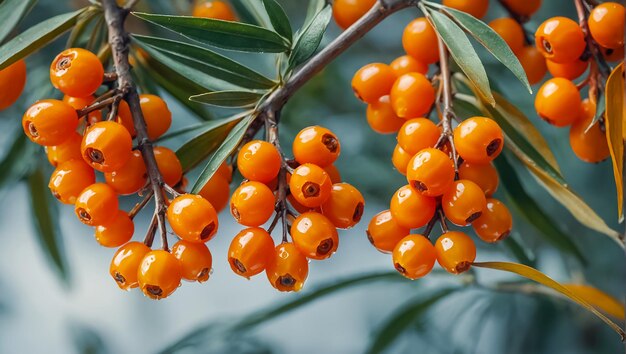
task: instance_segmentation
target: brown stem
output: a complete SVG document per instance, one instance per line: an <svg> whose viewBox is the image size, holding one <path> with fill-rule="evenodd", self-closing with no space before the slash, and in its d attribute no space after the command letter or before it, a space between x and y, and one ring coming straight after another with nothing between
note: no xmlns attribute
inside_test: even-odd
<svg viewBox="0 0 626 354"><path fill-rule="evenodd" d="M575 5L579 22L579 25L585 36L587 44L587 48L598 65L598 71L602 78L606 80L611 72L611 68L604 59L604 58L600 50L600 47L591 36L587 20L587 12L583 0L574 0Z"/></svg>
<svg viewBox="0 0 626 354"><path fill-rule="evenodd" d="M146 246L151 247L152 247L153 242L156 232L158 224L156 214L154 214L152 218L145 237L143 242Z"/></svg>
<svg viewBox="0 0 626 354"><path fill-rule="evenodd" d="M106 72L104 73L103 82L109 82L116 81L117 79L117 73L113 72Z"/></svg>
<svg viewBox="0 0 626 354"><path fill-rule="evenodd" d="M114 121L117 117L119 106L121 100L121 96L115 96L115 98L111 105L107 118L108 121Z"/></svg>
<svg viewBox="0 0 626 354"><path fill-rule="evenodd" d="M153 195L153 191L151 189L144 197L141 201L136 204L129 212L128 214L131 219L133 219L137 214L140 211L144 208L151 199Z"/></svg>
<svg viewBox="0 0 626 354"><path fill-rule="evenodd" d="M282 225L282 242L287 242L288 227L287 222L287 190L288 186L286 180L288 166L280 146L278 130L278 122L280 118L280 113L271 111L266 114L265 118L267 133L267 140L274 145L281 155L281 167L277 179L277 200L275 208L276 213L276 217L281 219ZM276 224L272 222L274 228Z"/></svg>
<svg viewBox="0 0 626 354"><path fill-rule="evenodd" d="M441 227L443 233L447 233L449 230L447 223L446 218L441 208L438 208L437 211L437 215L438 215Z"/></svg>
<svg viewBox="0 0 626 354"><path fill-rule="evenodd" d="M121 96L117 95L116 96L104 98L105 99L96 100L95 102L88 106L84 108L77 110L76 111L79 118L84 116L92 112L103 108L110 105Z"/></svg>
<svg viewBox="0 0 626 354"><path fill-rule="evenodd" d="M430 234L432 231L439 218L438 212L435 212L435 213L424 229L423 234L425 237L430 238Z"/></svg>
<svg viewBox="0 0 626 354"><path fill-rule="evenodd" d="M441 72L442 100L443 107L442 112L442 134L436 147L441 148L447 139L452 155L452 159L454 163L455 172L458 176L458 158L453 138L452 121L457 119L453 110L452 95L451 83L448 52L447 47L443 41L439 36L438 40L440 61L439 62Z"/></svg>

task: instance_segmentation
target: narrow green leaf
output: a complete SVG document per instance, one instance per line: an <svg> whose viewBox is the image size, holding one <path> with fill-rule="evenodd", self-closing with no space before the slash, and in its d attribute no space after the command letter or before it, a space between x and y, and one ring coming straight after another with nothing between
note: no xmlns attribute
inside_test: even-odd
<svg viewBox="0 0 626 354"><path fill-rule="evenodd" d="M35 158L35 144L31 143L21 131L15 133L16 136L4 157L0 162L0 197L6 189L26 175L31 166L31 165Z"/></svg>
<svg viewBox="0 0 626 354"><path fill-rule="evenodd" d="M322 11L327 4L328 2L325 0L309 0L306 13L305 19L303 23L303 28L304 28L308 27L310 23L315 17L318 13Z"/></svg>
<svg viewBox="0 0 626 354"><path fill-rule="evenodd" d="M89 8L80 15L75 26L71 29L70 35L67 41L66 47L70 48L80 46L79 40L83 39L83 35L86 31L94 18L99 17L95 24L91 29L92 33L98 31L98 24L100 21L104 21L103 17L102 12L95 9Z"/></svg>
<svg viewBox="0 0 626 354"><path fill-rule="evenodd" d="M275 31L286 39L291 42L293 35L291 25L289 19L281 5L275 0L263 0L263 4L269 16L272 25Z"/></svg>
<svg viewBox="0 0 626 354"><path fill-rule="evenodd" d="M133 12L134 16L165 28L177 33L185 37L196 41L225 49L241 51L256 52L267 52L280 53L289 49L289 44L278 34L270 30L258 26L242 23L212 19L186 16L172 16Z"/></svg>
<svg viewBox="0 0 626 354"><path fill-rule="evenodd" d="M239 107L244 107L256 104L263 96L263 93L248 91L214 91L192 96L189 99L193 101L209 105L234 108Z"/></svg>
<svg viewBox="0 0 626 354"><path fill-rule="evenodd" d="M249 5L253 2L247 0L230 0L230 4L234 7L237 14L239 18L242 22L248 23L256 25L262 25L263 23L259 17L255 12L253 8L252 10Z"/></svg>
<svg viewBox="0 0 626 354"><path fill-rule="evenodd" d="M507 250L508 249L511 254L521 263L530 266L535 266L535 258L533 254L519 242L515 236L513 234L501 242Z"/></svg>
<svg viewBox="0 0 626 354"><path fill-rule="evenodd" d="M297 38L292 51L289 62L291 68L295 67L305 61L313 55L318 47L323 37L332 15L332 9L330 6L326 6L316 15L306 27L302 29Z"/></svg>
<svg viewBox="0 0 626 354"><path fill-rule="evenodd" d="M0 44L4 41L17 25L30 11L36 4L38 0L5 0L0 3L0 24L3 24L0 27Z"/></svg>
<svg viewBox="0 0 626 354"><path fill-rule="evenodd" d="M624 65L622 63L612 71L606 83L606 108L605 121L606 135L612 163L616 189L618 212L618 219L621 223L624 218L623 208L624 198L623 184L624 152L624 140L622 135L626 118L624 79Z"/></svg>
<svg viewBox="0 0 626 354"><path fill-rule="evenodd" d="M20 59L41 48L71 28L75 24L78 17L85 9L81 9L76 11L52 17L29 28L29 29L15 37L0 47L0 71Z"/></svg>

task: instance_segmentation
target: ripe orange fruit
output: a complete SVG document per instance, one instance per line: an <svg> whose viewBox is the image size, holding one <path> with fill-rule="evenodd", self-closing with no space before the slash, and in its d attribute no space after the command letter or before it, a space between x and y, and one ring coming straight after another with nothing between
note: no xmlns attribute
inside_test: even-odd
<svg viewBox="0 0 626 354"><path fill-rule="evenodd" d="M50 177L49 185L52 195L65 204L74 204L79 194L86 188L96 182L94 170L90 167L81 159L72 159L59 164Z"/></svg>
<svg viewBox="0 0 626 354"><path fill-rule="evenodd" d="M243 225L253 227L262 225L271 217L274 211L275 199L273 192L264 184L256 181L250 181L242 184L234 191L231 197L230 206L231 213L237 222Z"/></svg>
<svg viewBox="0 0 626 354"><path fill-rule="evenodd" d="M146 185L147 179L147 171L141 152L137 150L133 151L128 161L119 169L111 172L107 172L104 174L106 183L113 187L118 194L127 195L137 193L140 189Z"/></svg>
<svg viewBox="0 0 626 354"><path fill-rule="evenodd" d="M219 0L212 0L208 1L201 1L197 2L193 9L192 16L199 17L215 19L227 21L236 21L236 17L235 14L231 8L226 2Z"/></svg>
<svg viewBox="0 0 626 354"><path fill-rule="evenodd" d="M589 65L589 61L583 61L579 59L574 61L560 64L549 60L546 61L547 67L549 71L553 77L559 77L564 78L570 80L576 79L586 71Z"/></svg>
<svg viewBox="0 0 626 354"><path fill-rule="evenodd" d="M472 117L465 120L455 128L453 134L456 147L458 154L466 161L476 163L488 163L494 159L501 153L504 143L504 139L502 131L500 127L494 120L484 117Z"/></svg>
<svg viewBox="0 0 626 354"><path fill-rule="evenodd" d="M438 238L435 244L435 248L437 256L437 260L441 267L450 273L455 274L459 274L468 270L475 259L476 255L476 248L472 239L466 234L462 232L451 231L445 233Z"/></svg>
<svg viewBox="0 0 626 354"><path fill-rule="evenodd" d="M586 43L584 35L577 22L565 17L553 17L542 23L535 33L535 43L538 50L543 54L545 58L558 63L564 63L573 61L579 58L583 53L586 47Z"/></svg>
<svg viewBox="0 0 626 354"><path fill-rule="evenodd" d="M524 31L522 27L518 22L511 18L507 17L504 17L493 20L489 22L489 26L505 41L514 53L518 54L523 50L525 43L525 38Z"/></svg>
<svg viewBox="0 0 626 354"><path fill-rule="evenodd" d="M228 261L232 270L237 274L246 278L259 274L266 269L267 265L271 262L274 255L274 242L271 236L266 230L257 227L253 227L242 230L234 237L229 247L228 256Z"/></svg>
<svg viewBox="0 0 626 354"><path fill-rule="evenodd" d="M407 54L421 62L427 64L431 64L439 61L438 42L437 34L425 17L421 17L412 21L405 27L402 38L402 45Z"/></svg>
<svg viewBox="0 0 626 354"><path fill-rule="evenodd" d="M222 174L216 173L211 178L202 188L199 193L202 197L209 201L214 207L218 213L226 207L228 203L230 196L230 183Z"/></svg>
<svg viewBox="0 0 626 354"><path fill-rule="evenodd" d="M518 15L525 16L530 16L534 14L541 6L542 0L502 0L502 3L506 5L510 10Z"/></svg>
<svg viewBox="0 0 626 354"><path fill-rule="evenodd" d="M342 29L346 29L361 18L364 15L369 11L376 2L376 0L335 0L333 3L333 17L338 26Z"/></svg>
<svg viewBox="0 0 626 354"><path fill-rule="evenodd" d="M127 213L122 210L118 210L113 218L107 222L96 226L95 231L95 240L101 245L105 247L119 247L128 242L132 238L134 231L134 224Z"/></svg>
<svg viewBox="0 0 626 354"><path fill-rule="evenodd" d="M95 169L102 172L112 172L123 167L131 157L132 153L132 138L126 129L118 123L110 121L103 121L94 124L86 130L81 146L81 152L85 161Z"/></svg>
<svg viewBox="0 0 626 354"><path fill-rule="evenodd" d="M180 161L176 155L175 152L168 148L161 146L157 146L153 148L155 158L159 171L161 174L164 182L170 186L174 186L180 182L183 176L183 170Z"/></svg>
<svg viewBox="0 0 626 354"><path fill-rule="evenodd" d="M330 196L327 201L322 204L321 209L322 214L328 218L337 228L347 229L354 226L360 221L363 214L365 201L362 195L357 188L347 183L338 183L333 184Z"/></svg>
<svg viewBox="0 0 626 354"><path fill-rule="evenodd" d="M541 81L545 75L547 71L546 60L539 50L534 46L525 46L522 50L518 55L518 58L527 76L528 80L531 85L535 84Z"/></svg>
<svg viewBox="0 0 626 354"><path fill-rule="evenodd" d="M337 249L339 241L337 230L331 221L322 214L315 212L305 212L296 218L292 224L290 232L294 243L303 255L311 259L320 260L329 258Z"/></svg>
<svg viewBox="0 0 626 354"><path fill-rule="evenodd" d="M406 175L407 171L407 167L413 155L410 154L403 149L397 144L393 152L392 159L392 163L397 170L403 175Z"/></svg>
<svg viewBox="0 0 626 354"><path fill-rule="evenodd" d="M293 172L289 182L290 191L296 201L301 204L307 207L312 208L318 207L328 200L331 194L332 188L332 182L328 175L320 166L308 163L298 166Z"/></svg>
<svg viewBox="0 0 626 354"><path fill-rule="evenodd" d="M149 297L157 300L165 298L172 294L180 285L182 277L182 267L180 262L175 256L168 252L163 250L153 250L146 254L140 264L137 277L139 286L144 294Z"/></svg>
<svg viewBox="0 0 626 354"><path fill-rule="evenodd" d="M407 168L407 179L412 188L418 191L424 196L435 197L443 194L452 184L454 180L455 174L454 164L450 158L445 153L440 150L432 148L428 148L421 151L411 159Z"/></svg>
<svg viewBox="0 0 626 354"><path fill-rule="evenodd" d="M603 47L608 48L616 49L624 46L624 31L626 11L623 5L616 2L604 2L595 7L591 12L588 19L589 30L594 40Z"/></svg>
<svg viewBox="0 0 626 354"><path fill-rule="evenodd" d="M208 241L214 237L219 226L217 213L211 204L205 199L198 195L185 194L175 198L170 204L167 211L167 219L174 232L184 240L197 243L203 243Z"/></svg>
<svg viewBox="0 0 626 354"><path fill-rule="evenodd" d="M237 157L237 166L243 177L249 180L267 183L275 179L279 172L282 161L281 155L274 145L268 142L259 140L253 140L242 146Z"/></svg>
<svg viewBox="0 0 626 354"><path fill-rule="evenodd" d="M82 136L74 131L65 141L58 145L45 147L46 154L51 165L55 167L64 162L73 159L82 159L80 148L82 140Z"/></svg>
<svg viewBox="0 0 626 354"><path fill-rule="evenodd" d="M207 281L211 275L212 269L212 256L205 243L196 243L183 240L180 240L173 245L171 252L180 262L182 270L181 274L183 279L190 281L197 281L200 283Z"/></svg>
<svg viewBox="0 0 626 354"><path fill-rule="evenodd" d="M477 184L483 191L486 196L490 196L494 194L497 189L499 183L499 179L497 171L491 163L483 164L479 164L464 162L459 167L459 179L469 180Z"/></svg>
<svg viewBox="0 0 626 354"><path fill-rule="evenodd" d="M302 129L296 136L293 143L292 148L295 160L300 164L311 163L323 167L330 165L337 159L340 154L341 149L340 142L336 135L330 130L320 126L313 126Z"/></svg>
<svg viewBox="0 0 626 354"><path fill-rule="evenodd" d="M395 82L391 90L390 97L392 106L397 116L404 118L419 117L423 116L427 113L434 102L435 96L435 91L430 82L423 74L417 73L411 73L400 76Z"/></svg>
<svg viewBox="0 0 626 354"><path fill-rule="evenodd" d="M413 72L417 72L426 75L428 71L428 65L416 59L409 55L403 55L393 60L390 64L390 66L396 76L397 77Z"/></svg>
<svg viewBox="0 0 626 354"><path fill-rule="evenodd" d="M406 152L411 155L413 155L426 148L433 147L436 145L440 135L440 130L433 122L426 118L415 118L406 121L399 131L397 137L398 145Z"/></svg>
<svg viewBox="0 0 626 354"><path fill-rule="evenodd" d="M569 80L561 78L553 78L544 83L537 92L535 99L535 108L539 116L550 124L560 127L569 125L582 118L582 102L579 92L574 83Z"/></svg>
<svg viewBox="0 0 626 354"><path fill-rule="evenodd" d="M50 67L50 78L53 86L65 94L74 97L84 97L93 95L102 83L104 75L104 69L102 64L95 54L87 50L80 48L71 48L63 51L54 59Z"/></svg>
<svg viewBox="0 0 626 354"><path fill-rule="evenodd" d="M391 253L400 240L410 233L410 228L400 225L389 210L384 210L373 217L370 222L366 231L368 239L379 251L386 253Z"/></svg>
<svg viewBox="0 0 626 354"><path fill-rule="evenodd" d="M487 12L489 4L489 0L443 0L443 5L449 7L465 12L477 18L481 18L485 16Z"/></svg>
<svg viewBox="0 0 626 354"><path fill-rule="evenodd" d="M72 97L64 94L63 102L67 103L75 109L78 110L85 108L92 104L96 98L94 96L80 97ZM88 113L86 121L87 125L90 125L102 120L102 113L100 110L96 110ZM79 121L85 121L85 117L81 117Z"/></svg>
<svg viewBox="0 0 626 354"><path fill-rule="evenodd" d="M298 249L293 243L284 243L277 245L274 251L274 255L271 262L267 265L266 272L267 277L271 285L278 290L284 292L297 291L301 290L308 275L308 260Z"/></svg>
<svg viewBox="0 0 626 354"><path fill-rule="evenodd" d="M406 121L396 115L391 105L389 95L381 96L378 101L368 105L366 113L367 121L370 127L376 132L382 134L389 134L397 132Z"/></svg>
<svg viewBox="0 0 626 354"><path fill-rule="evenodd" d="M142 94L140 97L140 104L146 126L149 139L154 140L160 137L168 130L171 125L172 119L172 115L165 101L156 95Z"/></svg>
<svg viewBox="0 0 626 354"><path fill-rule="evenodd" d="M44 99L37 102L28 108L22 119L22 126L25 133L31 141L44 146L52 146L61 144L73 135L78 125L78 117L76 111L69 105L62 101L51 99Z"/></svg>
<svg viewBox="0 0 626 354"><path fill-rule="evenodd" d="M92 226L103 225L110 221L116 217L119 205L116 193L110 186L104 183L95 183L84 189L78 196L75 203L75 212L81 222L87 225Z"/></svg>
<svg viewBox="0 0 626 354"><path fill-rule="evenodd" d="M396 79L396 76L393 70L388 65L381 63L372 63L364 66L356 72L352 80L352 88L357 98L367 103L375 103L381 96L388 95Z"/></svg>
<svg viewBox="0 0 626 354"><path fill-rule="evenodd" d="M442 196L441 203L445 216L453 223L460 226L466 226L478 218L486 208L486 199L484 193L480 187L472 181L466 180L456 180L453 184Z"/></svg>
<svg viewBox="0 0 626 354"><path fill-rule="evenodd" d="M15 103L23 91L26 81L26 65L24 60L21 59L5 68L0 71L0 91L2 94L0 97L0 110L5 109Z"/></svg>
<svg viewBox="0 0 626 354"><path fill-rule="evenodd" d="M129 290L138 287L138 273L139 267L145 255L150 252L150 248L140 242L129 242L117 250L111 262L109 272L120 288L124 290Z"/></svg>
<svg viewBox="0 0 626 354"><path fill-rule="evenodd" d="M508 237L509 234L512 228L512 217L507 207L497 199L489 198L487 201L486 208L481 216L471 223L477 235L484 241L490 243L496 242Z"/></svg>
<svg viewBox="0 0 626 354"><path fill-rule="evenodd" d="M427 224L434 215L436 210L436 199L422 195L407 184L397 190L392 197L390 204L390 211L395 221L402 226L411 229L419 228Z"/></svg>
<svg viewBox="0 0 626 354"><path fill-rule="evenodd" d="M401 274L406 277L413 280L420 278L428 274L432 269L435 263L436 255L435 248L425 236L417 234L405 236L394 248L392 258L395 269Z"/></svg>
<svg viewBox="0 0 626 354"><path fill-rule="evenodd" d="M570 129L569 136L570 145L577 157L583 161L591 163L597 163L602 161L610 156L610 151L608 146L606 134L603 126L603 122L598 121L588 130L595 116L596 107L587 98L582 102L583 118L573 124Z"/></svg>

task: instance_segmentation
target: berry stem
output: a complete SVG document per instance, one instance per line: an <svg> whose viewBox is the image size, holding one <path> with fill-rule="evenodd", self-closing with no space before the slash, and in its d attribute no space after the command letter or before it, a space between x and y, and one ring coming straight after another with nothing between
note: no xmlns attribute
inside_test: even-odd
<svg viewBox="0 0 626 354"><path fill-rule="evenodd" d="M135 219L134 218L138 213L140 211L145 207L152 197L154 192L151 189L144 197L141 201L136 204L129 212L128 214L131 219Z"/></svg>
<svg viewBox="0 0 626 354"><path fill-rule="evenodd" d="M442 148L447 140L449 144L456 175L458 175L458 158L453 138L452 121L457 119L453 110L451 80L451 75L449 65L448 49L442 39L438 35L439 53L440 59L439 63L441 72L440 76L442 89L442 102L443 106L442 111L442 133L437 144L437 148Z"/></svg>
<svg viewBox="0 0 626 354"><path fill-rule="evenodd" d="M439 219L439 215L437 211L430 220L426 226L423 232L423 235L428 238L430 238L430 234L432 231L435 225Z"/></svg>
<svg viewBox="0 0 626 354"><path fill-rule="evenodd" d="M92 104L84 108L77 110L76 111L79 118L84 116L92 112L106 107L112 104L116 100L121 99L121 95L117 94L115 96L109 97L99 98L95 100ZM115 90L112 90L108 92L114 92L115 94ZM107 94L102 96L109 95L107 91Z"/></svg>
<svg viewBox="0 0 626 354"><path fill-rule="evenodd" d="M611 73L611 68L604 59L604 58L600 50L599 46L592 37L589 29L587 19L588 13L582 0L574 0L580 27L584 34L587 44L587 50L589 50L592 56L598 64L598 69L596 73L601 75L605 81Z"/></svg>
<svg viewBox="0 0 626 354"><path fill-rule="evenodd" d="M449 230L447 223L446 218L441 208L439 208L438 207L436 216L438 216L440 223L442 232L446 234Z"/></svg>
<svg viewBox="0 0 626 354"><path fill-rule="evenodd" d="M117 80L117 73L113 72L106 72L104 73L103 82L112 82Z"/></svg>
<svg viewBox="0 0 626 354"><path fill-rule="evenodd" d="M287 236L288 231L287 220L287 202L286 200L288 187L286 181L288 165L281 148L280 145L278 130L278 122L280 118L280 111L270 111L266 113L265 119L267 138L267 140L275 146L281 157L281 167L277 179L277 200L275 208L276 216L270 227L270 233L275 228L277 219L280 217L282 229L282 241L283 243L288 241Z"/></svg>
<svg viewBox="0 0 626 354"><path fill-rule="evenodd" d="M143 242L146 246L151 247L152 247L153 241L156 233L158 220L155 213L152 218L145 237Z"/></svg>

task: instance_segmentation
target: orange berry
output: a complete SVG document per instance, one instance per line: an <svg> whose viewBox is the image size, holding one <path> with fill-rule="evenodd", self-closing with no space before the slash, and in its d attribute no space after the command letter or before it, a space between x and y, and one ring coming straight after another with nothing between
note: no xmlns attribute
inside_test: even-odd
<svg viewBox="0 0 626 354"><path fill-rule="evenodd" d="M435 199L430 197L424 196L416 191L407 184L397 190L391 198L390 207L391 214L396 222L400 225L407 228L412 229L418 228L426 225L435 214L437 204Z"/></svg>
<svg viewBox="0 0 626 354"><path fill-rule="evenodd" d="M428 65L416 59L409 55L404 55L397 58L390 63L390 66L396 76L397 77L413 72L417 72L426 75L428 71Z"/></svg>
<svg viewBox="0 0 626 354"><path fill-rule="evenodd" d="M328 174L320 167L314 164L306 163L296 168L293 173L289 181L289 185L291 193L297 202L305 206L311 208L319 207L330 198L332 187L332 183Z"/></svg>
<svg viewBox="0 0 626 354"><path fill-rule="evenodd" d="M504 17L493 20L489 22L489 26L505 41L514 53L519 53L523 50L525 43L525 38L524 31L522 27L518 22L513 19L508 17Z"/></svg>
<svg viewBox="0 0 626 354"><path fill-rule="evenodd" d="M491 196L496 192L499 182L498 173L491 163L481 164L472 163L465 161L459 167L459 179L470 180L479 186L483 191L486 196Z"/></svg>
<svg viewBox="0 0 626 354"><path fill-rule="evenodd" d="M367 13L377 1L375 0L335 0L333 3L333 17L335 21L340 28L345 30Z"/></svg>
<svg viewBox="0 0 626 354"><path fill-rule="evenodd" d="M52 146L61 144L72 136L78 125L78 117L76 111L68 104L58 100L50 99L46 99L35 102L25 113L22 119L22 126L25 133L31 141L44 146Z"/></svg>
<svg viewBox="0 0 626 354"><path fill-rule="evenodd" d="M110 186L104 183L94 183L83 190L76 199L75 208L75 212L81 222L87 225L93 226L105 224L116 217L119 205L116 193Z"/></svg>
<svg viewBox="0 0 626 354"><path fill-rule="evenodd" d="M378 101L368 105L366 113L367 121L370 127L376 132L382 134L396 133L405 122L403 118L398 117L391 106L389 94L384 96L380 97Z"/></svg>
<svg viewBox="0 0 626 354"><path fill-rule="evenodd" d="M183 170L180 161L176 155L175 152L168 148L162 146L158 146L153 149L156 162L159 170L162 176L165 183L171 186L178 184L181 180L183 176Z"/></svg>
<svg viewBox="0 0 626 354"><path fill-rule="evenodd" d="M215 173L220 175L224 177L229 183L232 182L233 168L233 166L229 164L225 161L220 165Z"/></svg>
<svg viewBox="0 0 626 354"><path fill-rule="evenodd" d="M367 237L371 244L380 251L386 253L391 253L400 240L410 233L410 228L406 227L400 225L389 210L384 210L373 217L370 222L366 231Z"/></svg>
<svg viewBox="0 0 626 354"><path fill-rule="evenodd" d="M66 95L63 97L63 101L71 106L76 110L79 110L89 106L94 102L95 98L93 95L85 97L73 97ZM87 122L89 125L97 122L102 119L102 113L99 109L91 112L87 116ZM81 121L85 119L84 116Z"/></svg>
<svg viewBox="0 0 626 354"><path fill-rule="evenodd" d="M413 280L420 278L428 274L433 268L436 258L436 254L435 249L428 239L424 236L419 234L408 235L401 239L399 243L394 247L392 258L395 269L401 274L406 277Z"/></svg>
<svg viewBox="0 0 626 354"><path fill-rule="evenodd" d="M435 91L430 82L423 74L417 73L410 73L400 76L395 82L391 90L390 97L392 106L397 116L404 118L425 116L434 102L435 96Z"/></svg>
<svg viewBox="0 0 626 354"><path fill-rule="evenodd" d="M50 67L50 79L53 86L65 94L74 97L85 97L94 94L103 82L104 72L103 65L95 54L87 50L79 48L71 48L63 51L54 59Z"/></svg>
<svg viewBox="0 0 626 354"><path fill-rule="evenodd" d="M407 54L419 61L426 64L431 64L439 61L438 42L437 34L425 17L421 17L412 21L405 27L402 38L402 45Z"/></svg>
<svg viewBox="0 0 626 354"><path fill-rule="evenodd" d="M353 227L360 221L364 211L364 206L365 202L363 197L359 190L353 186L347 183L333 184L330 196L326 202L322 204L321 208L322 214L328 218L337 228L347 229Z"/></svg>
<svg viewBox="0 0 626 354"><path fill-rule="evenodd" d="M435 248L437 256L437 260L441 267L450 273L457 274L467 271L471 266L475 259L476 255L476 248L472 239L466 234L462 232L451 231L445 233L438 238L435 244Z"/></svg>
<svg viewBox="0 0 626 354"><path fill-rule="evenodd" d="M111 172L107 172L104 174L106 183L113 187L118 194L127 195L137 193L140 189L146 185L147 179L147 170L141 152L137 150L133 151L129 160L119 169Z"/></svg>
<svg viewBox="0 0 626 354"><path fill-rule="evenodd" d="M87 165L80 159L72 159L59 164L50 177L49 185L52 195L65 204L74 204L79 194L86 188L95 182L95 174L92 168Z"/></svg>
<svg viewBox="0 0 626 354"><path fill-rule="evenodd" d="M525 46L522 51L518 54L518 58L527 76L528 80L531 85L535 84L541 81L545 75L547 71L546 60L539 50L534 46Z"/></svg>
<svg viewBox="0 0 626 354"><path fill-rule="evenodd" d="M259 274L266 269L267 265L271 262L274 255L274 242L271 236L266 230L256 227L251 227L243 230L236 235L231 242L228 253L228 261L232 270L237 274L246 278Z"/></svg>
<svg viewBox="0 0 626 354"><path fill-rule="evenodd" d="M589 61L583 61L577 58L577 60L570 62L560 64L549 60L546 61L547 67L549 71L553 77L559 77L564 78L570 80L576 79L586 71L589 65Z"/></svg>
<svg viewBox="0 0 626 354"><path fill-rule="evenodd" d="M231 8L226 2L218 0L213 0L209 1L203 1L199 2L193 7L193 11L192 16L197 17L209 18L214 19L228 21L236 21L236 17L235 14Z"/></svg>
<svg viewBox="0 0 626 354"><path fill-rule="evenodd" d="M180 285L182 277L182 269L181 262L172 254L164 250L153 250L146 254L140 264L137 277L139 286L144 294L149 297L157 300L165 298L172 294Z"/></svg>
<svg viewBox="0 0 626 354"><path fill-rule="evenodd" d="M444 152L433 148L427 148L412 157L407 168L407 180L411 186L425 196L433 197L441 195L452 185L455 176L454 163Z"/></svg>
<svg viewBox="0 0 626 354"><path fill-rule="evenodd" d="M564 63L573 61L579 58L583 53L586 47L586 43L584 35L577 22L565 17L553 17L542 23L535 33L535 43L538 50L543 54L545 58L558 63Z"/></svg>
<svg viewBox="0 0 626 354"><path fill-rule="evenodd" d="M129 290L138 287L139 284L137 279L139 267L145 255L150 252L150 248L140 242L129 242L118 249L113 258L110 265L110 274L116 282L119 287L124 290Z"/></svg>
<svg viewBox="0 0 626 354"><path fill-rule="evenodd" d="M449 7L465 12L477 18L481 18L485 16L487 12L489 4L489 0L443 0L443 5Z"/></svg>
<svg viewBox="0 0 626 354"><path fill-rule="evenodd" d="M147 94L142 94L140 97L140 105L147 128L147 132L150 140L154 140L163 135L168 130L171 125L172 119L172 115L165 101L158 96Z"/></svg>
<svg viewBox="0 0 626 354"><path fill-rule="evenodd" d="M525 16L530 16L537 12L541 6L542 0L502 0L502 3L506 5L512 12L518 15Z"/></svg>
<svg viewBox="0 0 626 354"><path fill-rule="evenodd" d="M394 72L388 65L381 63L372 63L364 66L356 72L352 80L352 88L357 98L367 103L375 103L381 96L388 95L396 79Z"/></svg>
<svg viewBox="0 0 626 354"><path fill-rule="evenodd" d="M573 82L569 80L561 78L553 78L544 83L537 92L535 99L535 108L539 116L550 124L560 127L569 125L580 119L582 115L582 101L578 90Z"/></svg>
<svg viewBox="0 0 626 354"><path fill-rule="evenodd" d="M130 108L127 102L123 100L119 101L118 111L117 122L123 125L129 133L133 139L136 135L136 132L134 126L132 115Z"/></svg>
<svg viewBox="0 0 626 354"><path fill-rule="evenodd" d="M472 117L465 120L456 127L453 132L456 148L459 155L466 161L474 163L486 163L491 161L497 157L502 151L504 143L504 139L502 131L500 127L494 120L484 117Z"/></svg>
<svg viewBox="0 0 626 354"><path fill-rule="evenodd" d="M320 126L310 126L300 131L296 136L293 143L292 148L295 160L301 164L310 163L315 164L321 167L325 167L333 163L339 156L341 149L339 140L335 134L330 130Z"/></svg>
<svg viewBox="0 0 626 354"><path fill-rule="evenodd" d="M392 159L392 163L397 170L403 175L406 175L407 171L407 167L413 155L410 154L403 149L398 145L396 145L393 152Z"/></svg>
<svg viewBox="0 0 626 354"><path fill-rule="evenodd" d="M202 243L196 243L183 240L180 240L173 245L171 252L180 262L182 271L181 274L182 278L189 281L197 281L200 283L207 281L211 275L212 269L212 256L206 245Z"/></svg>
<svg viewBox="0 0 626 354"><path fill-rule="evenodd" d="M167 214L168 221L174 232L184 240L191 242L200 243L207 242L215 236L219 225L217 213L210 202L198 195L185 194L175 198L168 207Z"/></svg>
<svg viewBox="0 0 626 354"><path fill-rule="evenodd" d="M616 2L605 2L595 7L591 12L588 19L589 30L594 40L603 47L616 49L624 46L624 32L626 11L623 5Z"/></svg>
<svg viewBox="0 0 626 354"><path fill-rule="evenodd" d="M58 145L45 147L46 154L51 165L55 167L64 162L73 159L82 159L81 151L80 148L82 140L82 136L74 131L67 140Z"/></svg>
<svg viewBox="0 0 626 354"><path fill-rule="evenodd" d="M276 178L280 170L282 159L280 153L274 145L268 142L259 140L254 140L245 144L240 150L237 157L237 166L243 177L249 180L267 183Z"/></svg>
<svg viewBox="0 0 626 354"><path fill-rule="evenodd" d="M623 60L624 56L624 47L620 47L616 49L606 48L601 47L600 49L606 61L611 62L615 62Z"/></svg>
<svg viewBox="0 0 626 354"><path fill-rule="evenodd" d="M119 247L128 242L132 238L134 231L134 224L127 213L122 210L118 210L113 218L106 223L96 226L95 231L95 237L97 242L104 247Z"/></svg>
<svg viewBox="0 0 626 354"><path fill-rule="evenodd" d="M582 102L583 118L572 125L569 134L569 139L572 149L578 158L585 162L596 163L602 161L610 156L606 135L602 122L598 121L590 128L589 128L595 116L596 106L587 99Z"/></svg>
<svg viewBox="0 0 626 354"><path fill-rule="evenodd" d="M339 171L337 167L336 166L331 164L332 165L328 165L323 168L324 170L329 176L333 184L342 182L341 176Z"/></svg>
<svg viewBox="0 0 626 354"><path fill-rule="evenodd" d="M263 224L273 215L275 204L275 198L273 193L265 184L254 181L242 183L233 193L230 202L230 207L231 213L238 223L247 226L255 227Z"/></svg>
<svg viewBox="0 0 626 354"><path fill-rule="evenodd" d="M496 242L505 239L509 234L512 228L512 217L507 207L497 199L489 198L487 201L486 208L480 217L473 221L472 225L477 235L484 241L490 243Z"/></svg>
<svg viewBox="0 0 626 354"><path fill-rule="evenodd" d="M95 169L102 172L111 172L122 168L132 156L132 138L126 129L121 125L115 122L109 121L103 121L94 124L87 129L83 138L81 146L81 152L84 160Z"/></svg>
<svg viewBox="0 0 626 354"><path fill-rule="evenodd" d="M214 207L218 213L225 208L228 204L229 199L230 195L230 184L226 178L223 175L216 173L211 178L202 188L198 194L209 201Z"/></svg>
<svg viewBox="0 0 626 354"><path fill-rule="evenodd" d="M326 259L336 252L339 242L337 230L333 224L328 218L321 214L316 212L305 212L296 218L291 227L291 235L294 243L301 253L308 258L318 260Z"/></svg>
<svg viewBox="0 0 626 354"><path fill-rule="evenodd" d="M274 251L274 256L267 266L266 270L266 274L271 285L278 290L284 292L297 291L301 290L308 275L308 261L293 243L284 243L277 245Z"/></svg>
<svg viewBox="0 0 626 354"><path fill-rule="evenodd" d="M484 193L480 187L472 181L466 180L458 180L453 183L450 189L443 194L441 203L445 216L453 223L460 226L466 226L481 216L486 207L486 199Z"/></svg>
<svg viewBox="0 0 626 354"><path fill-rule="evenodd" d="M433 122L426 118L416 118L406 121L400 129L397 136L398 145L407 153L413 155L417 153L423 149L435 146L440 136L440 130Z"/></svg>
<svg viewBox="0 0 626 354"><path fill-rule="evenodd" d="M23 90L26 82L26 65L24 60L21 59L5 68L0 71L0 91L2 94L0 97L0 111L10 106L17 101Z"/></svg>

